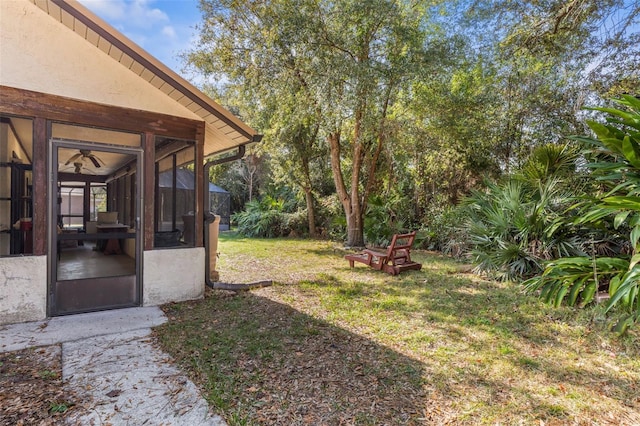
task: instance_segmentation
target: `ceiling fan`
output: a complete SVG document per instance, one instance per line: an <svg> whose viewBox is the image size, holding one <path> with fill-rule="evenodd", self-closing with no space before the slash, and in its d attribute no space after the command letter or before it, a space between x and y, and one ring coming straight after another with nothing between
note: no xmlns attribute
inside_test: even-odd
<svg viewBox="0 0 640 426"><path fill-rule="evenodd" d="M102 164L106 164L100 158L95 155L91 153L91 150L80 149L78 153L72 156L65 162L65 166L66 166L72 163L75 169L75 173L80 173L84 165L85 159L89 159L93 164L96 168L100 168Z"/></svg>

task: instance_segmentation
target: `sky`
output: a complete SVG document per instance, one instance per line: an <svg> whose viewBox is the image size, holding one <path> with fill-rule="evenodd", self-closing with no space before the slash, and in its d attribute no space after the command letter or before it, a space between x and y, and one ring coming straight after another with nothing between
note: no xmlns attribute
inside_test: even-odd
<svg viewBox="0 0 640 426"><path fill-rule="evenodd" d="M193 76L183 71L184 66L178 55L189 49L196 39L197 32L195 26L201 22L201 16L198 6L199 0L78 0L86 7L174 71L188 80L193 80Z"/></svg>

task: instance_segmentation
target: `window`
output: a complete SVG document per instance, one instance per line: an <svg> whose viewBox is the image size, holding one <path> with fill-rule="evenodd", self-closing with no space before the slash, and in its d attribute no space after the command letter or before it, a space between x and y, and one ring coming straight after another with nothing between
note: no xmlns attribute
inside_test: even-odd
<svg viewBox="0 0 640 426"><path fill-rule="evenodd" d="M156 181L155 198L156 202L155 215L155 231L154 246L157 248L187 246L191 247L195 245L195 172L194 168L195 150L195 142L165 138L156 138Z"/></svg>
<svg viewBox="0 0 640 426"><path fill-rule="evenodd" d="M33 250L32 205L32 185L33 125L32 120L28 119L6 116L0 116L0 256L24 254L31 254Z"/></svg>

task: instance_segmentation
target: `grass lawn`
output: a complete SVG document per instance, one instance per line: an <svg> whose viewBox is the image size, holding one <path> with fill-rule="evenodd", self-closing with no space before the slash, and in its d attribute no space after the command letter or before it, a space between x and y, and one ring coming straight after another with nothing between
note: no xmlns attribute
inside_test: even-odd
<svg viewBox="0 0 640 426"><path fill-rule="evenodd" d="M599 307L579 312L566 308L553 309L522 293L518 286L460 273L460 264L436 254L416 251L413 259L423 263L423 271L410 271L394 277L358 264L351 270L339 244L325 241L244 239L231 232L220 235L218 268L222 282L245 282L272 279L274 286L240 294L209 290L204 300L163 306L171 321L155 330L159 342L201 387L204 396L229 424L329 425L350 424L527 424L544 425L587 424L640 424L640 335L637 328L621 339L608 331Z"/></svg>

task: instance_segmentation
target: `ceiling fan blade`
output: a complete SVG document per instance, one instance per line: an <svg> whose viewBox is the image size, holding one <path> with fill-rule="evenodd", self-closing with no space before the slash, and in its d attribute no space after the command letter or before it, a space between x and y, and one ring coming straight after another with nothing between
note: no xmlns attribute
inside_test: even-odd
<svg viewBox="0 0 640 426"><path fill-rule="evenodd" d="M82 156L82 154L81 153L77 153L68 159L65 163L65 165L68 165L72 163L78 158Z"/></svg>
<svg viewBox="0 0 640 426"><path fill-rule="evenodd" d="M93 155L89 155L88 157L92 162L96 168L100 168L101 167L100 163L97 158Z"/></svg>

